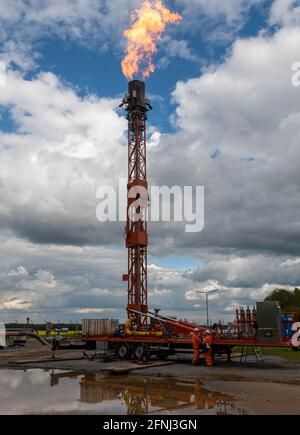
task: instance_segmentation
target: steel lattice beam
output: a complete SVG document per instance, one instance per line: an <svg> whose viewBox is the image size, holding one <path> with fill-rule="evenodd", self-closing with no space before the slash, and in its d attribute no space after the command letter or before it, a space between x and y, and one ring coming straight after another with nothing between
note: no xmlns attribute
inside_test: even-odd
<svg viewBox="0 0 300 435"><path fill-rule="evenodd" d="M123 280L128 282L128 309L132 309L141 313L148 313L147 284L147 249L148 245L147 218L145 210L140 208L134 208L134 202L140 198L138 192L134 197L128 198L126 232L126 246L128 250L128 274L123 276ZM148 190L147 177L147 157L146 134L147 112L151 107L149 102L145 98L145 83L138 81L129 82L129 92L124 99L122 105L125 105L126 116L128 121L128 193L133 188L137 189L142 188ZM142 315L136 314L134 319L138 328L147 325L147 317ZM138 220L134 219L135 213L141 214Z"/></svg>

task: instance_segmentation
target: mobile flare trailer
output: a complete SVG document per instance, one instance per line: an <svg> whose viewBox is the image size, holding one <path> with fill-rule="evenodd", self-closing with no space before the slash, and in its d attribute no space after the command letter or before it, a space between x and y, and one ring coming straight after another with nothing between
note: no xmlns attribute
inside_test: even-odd
<svg viewBox="0 0 300 435"><path fill-rule="evenodd" d="M126 247L128 251L128 271L122 278L128 285L128 298L127 309L129 320L126 324L124 331L115 331L108 334L96 334L88 330L84 332L88 348L93 349L97 347L113 351L121 358L126 359L133 356L138 358L146 350L162 359L177 353L193 353L191 335L196 327L203 333L203 328L194 324L178 321L149 311L148 306L147 259L148 238L146 208L142 205L148 202L147 161L147 114L152 108L146 97L144 82L134 80L129 83L128 91L120 107L124 107L128 124L128 198L126 230ZM237 318L235 331L229 331L226 335L219 331L214 334L213 349L215 354L226 354L230 356L231 349L235 346L284 347L290 347L291 343L281 337L280 326L277 332L278 307L274 308L269 305L271 312L266 317L269 321L264 322L264 316L260 320L262 324L261 328L251 335L244 334L243 326L240 332ZM140 200L140 207L136 208L136 200ZM261 306L259 311L268 310ZM134 219L137 213L139 214L139 219Z"/></svg>

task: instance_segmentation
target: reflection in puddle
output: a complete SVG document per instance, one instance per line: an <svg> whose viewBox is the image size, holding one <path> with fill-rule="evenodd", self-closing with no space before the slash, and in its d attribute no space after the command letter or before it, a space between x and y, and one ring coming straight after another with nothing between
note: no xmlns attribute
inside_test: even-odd
<svg viewBox="0 0 300 435"><path fill-rule="evenodd" d="M226 414L234 412L234 408L228 396L208 392L203 389L200 382L180 381L171 379L128 377L119 377L103 378L97 379L97 374L88 374L80 384L81 402L93 404L113 400L117 398L126 406L129 415L134 415L147 414L160 411L179 411L185 409L210 410L214 410L216 414Z"/></svg>
<svg viewBox="0 0 300 435"><path fill-rule="evenodd" d="M184 380L127 376L104 377L102 373L86 373L34 370L21 371L1 370L0 375L0 406L1 414L34 414L59 413L65 414L72 413L94 413L108 415L136 415L162 413L170 413L187 414L191 413L223 415L241 414L245 413L234 406L231 397L219 394L211 393L203 389L200 382Z"/></svg>

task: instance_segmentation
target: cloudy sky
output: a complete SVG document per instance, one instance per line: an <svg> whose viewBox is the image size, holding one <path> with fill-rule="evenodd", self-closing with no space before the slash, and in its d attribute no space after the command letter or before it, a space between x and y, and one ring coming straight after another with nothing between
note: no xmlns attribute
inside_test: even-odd
<svg viewBox="0 0 300 435"><path fill-rule="evenodd" d="M195 290L220 289L211 299L215 320L231 319L236 306L261 300L277 287L293 288L300 284L300 217L299 213L300 105L300 88L292 86L292 65L300 60L300 8L298 0L170 0L165 3L184 17L181 24L169 27L162 40L156 58L157 70L146 83L155 110L149 116L149 180L152 185L196 185L205 187L205 228L200 234L186 234L183 226L176 224L150 224L149 294L151 307L163 307L165 313L192 319L205 319L205 305ZM123 239L123 224L99 223L96 218L97 188L103 185L117 185L119 177L126 177L126 121L117 107L128 86L120 68L125 46L123 32L129 22L129 12L141 4L143 0L0 0L0 62L7 67L6 86L0 86L0 320L24 320L28 315L35 321L79 320L85 317L106 317L125 318L126 287L120 278L127 268L127 257Z"/></svg>

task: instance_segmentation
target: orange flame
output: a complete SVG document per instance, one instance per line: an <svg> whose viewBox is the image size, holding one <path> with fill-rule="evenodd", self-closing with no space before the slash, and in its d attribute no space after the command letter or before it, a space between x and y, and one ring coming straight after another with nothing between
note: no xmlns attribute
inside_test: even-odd
<svg viewBox="0 0 300 435"><path fill-rule="evenodd" d="M122 62L122 69L124 74L128 80L133 79L134 75L138 73L140 64L143 64L142 74L143 78L149 77L149 75L155 71L155 66L152 61L154 55L157 51L157 44L160 40L163 33L169 23L178 23L183 19L179 13L173 13L165 7L161 0L151 1L145 0L140 10L135 11L132 16L132 23L131 27L125 30L124 35L128 41L125 58Z"/></svg>

